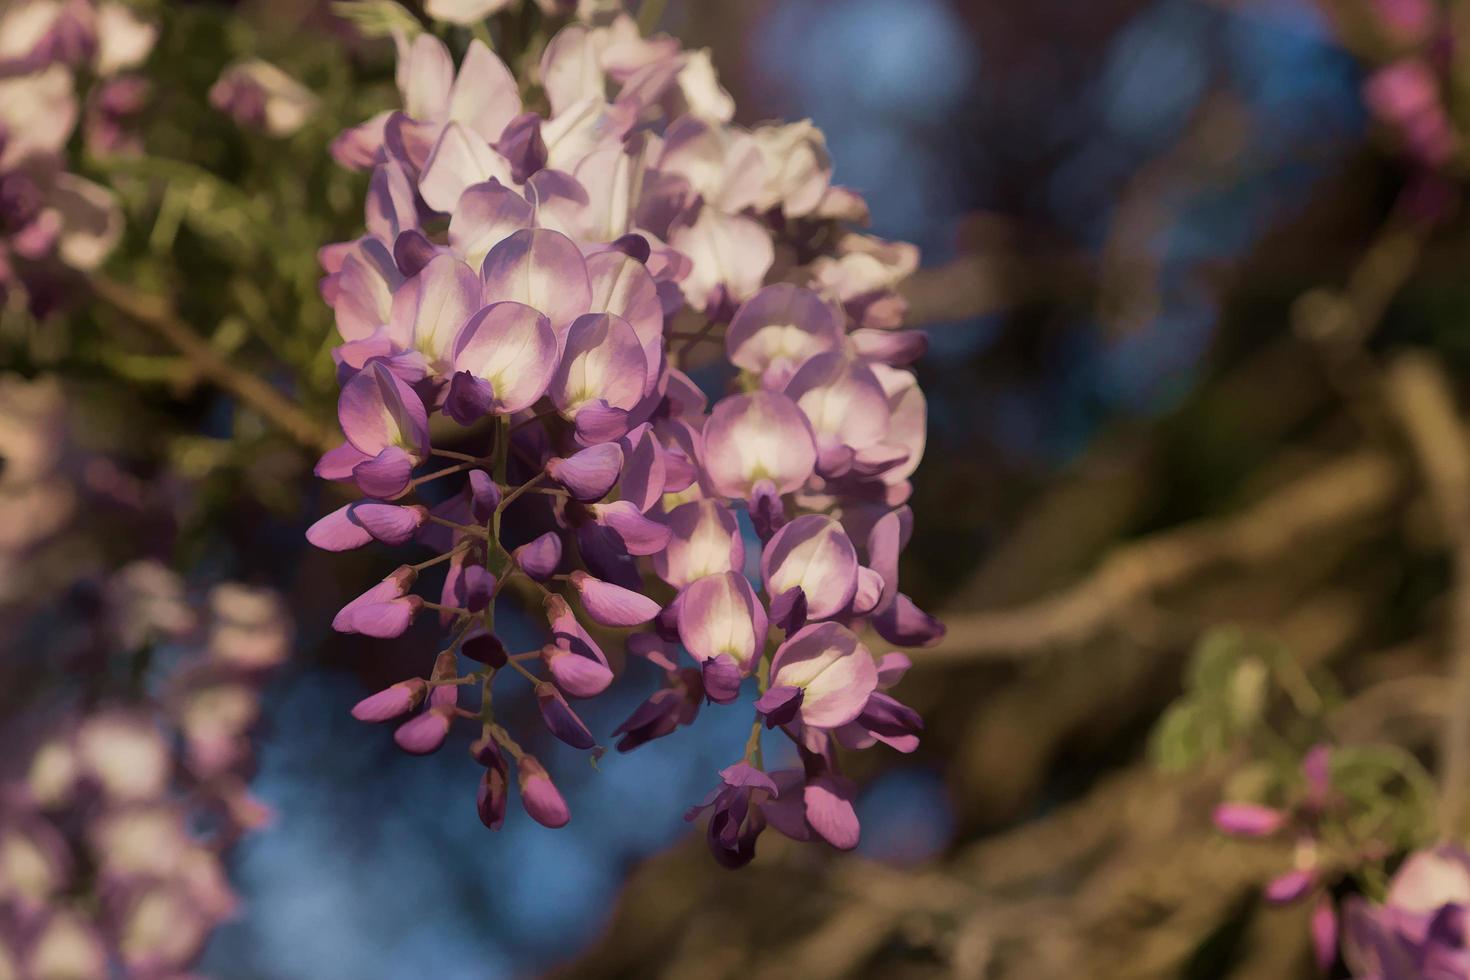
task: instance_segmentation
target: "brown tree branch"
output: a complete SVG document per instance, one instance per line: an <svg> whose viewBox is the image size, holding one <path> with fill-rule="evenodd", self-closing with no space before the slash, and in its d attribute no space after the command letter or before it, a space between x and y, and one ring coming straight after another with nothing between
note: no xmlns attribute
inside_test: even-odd
<svg viewBox="0 0 1470 980"><path fill-rule="evenodd" d="M1386 510L1401 489L1404 474L1389 454L1364 450L1329 462L1234 517L1198 521L1118 548L1087 578L1055 595L1012 609L948 615L949 633L942 645L916 658L919 665L959 664L1020 658L1049 649L1078 645L1101 633L1130 610L1160 591L1178 587L1214 568L1227 565L1249 567L1263 564L1317 537L1372 518Z"/></svg>
<svg viewBox="0 0 1470 980"><path fill-rule="evenodd" d="M147 328L182 354L201 375L257 412L303 447L315 452L324 452L341 443L331 431L261 378L235 367L183 322L164 299L143 294L125 285L98 275L89 280L96 296L138 324Z"/></svg>

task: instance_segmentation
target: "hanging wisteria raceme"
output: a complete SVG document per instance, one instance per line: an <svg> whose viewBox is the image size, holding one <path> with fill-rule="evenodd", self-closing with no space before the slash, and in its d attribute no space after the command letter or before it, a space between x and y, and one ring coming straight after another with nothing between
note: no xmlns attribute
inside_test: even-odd
<svg viewBox="0 0 1470 980"><path fill-rule="evenodd" d="M0 304L19 296L39 315L60 300L59 273L66 268L89 270L99 265L113 249L121 232L121 216L109 190L70 171L66 147L79 123L83 121L87 147L100 155L132 149L128 122L147 97L147 81L126 71L141 64L152 50L158 31L122 3L82 0L5 0L0 3ZM90 79L88 91L78 92L79 79Z"/></svg>
<svg viewBox="0 0 1470 980"><path fill-rule="evenodd" d="M237 902L226 881L223 857L237 839L269 816L246 788L254 767L250 733L259 714L261 687L289 652L291 626L283 604L273 592L232 584L191 591L176 573L153 561L136 561L109 573L105 553L122 535L89 533L86 522L147 527L151 544L160 544L173 493L128 474L104 456L80 450L69 437L68 393L54 378L24 381L13 375L0 379L0 674L0 744L7 748L0 756L0 977L44 977L181 976L191 967L216 925L231 915Z"/></svg>
<svg viewBox="0 0 1470 980"><path fill-rule="evenodd" d="M449 637L429 677L411 677L359 703L357 718L396 724L395 741L411 754L436 751L456 723L479 729L472 752L483 768L478 812L492 829L504 821L512 769L527 813L548 827L564 825L571 814L547 771L496 719L493 696L498 679L514 674L532 685L546 728L574 748L602 751L572 703L604 692L615 676L603 644L612 639L663 670L666 682L613 733L624 752L691 722L704 703L729 704L755 688L752 736L690 819L707 810L713 855L729 867L747 863L766 824L794 838L853 848L860 832L836 750L884 744L906 753L917 747L921 718L889 693L910 664L904 653L876 654L871 637L905 648L936 643L943 628L900 591L899 557L911 534L910 479L925 449L925 402L910 366L926 349L923 334L901 329L905 305L894 289L917 264L916 249L848 230L867 215L860 196L834 184L822 134L807 122L742 129L705 51L685 51L669 36L643 37L625 13L569 24L548 41L535 78L518 79L483 42L472 40L458 64L435 35L396 36L401 107L343 133L332 149L341 164L371 172L363 237L323 248L323 295L336 313L343 445L322 457L316 472L364 494L313 525L307 537L321 549L428 545L436 556L400 567L340 610L335 628L376 638L401 636L417 618L436 617ZM506 590L539 597L549 638L538 650L509 650L495 630L495 603ZM795 745L798 768L762 771L761 731L779 730ZM445 567L438 594L415 592L421 572Z"/></svg>

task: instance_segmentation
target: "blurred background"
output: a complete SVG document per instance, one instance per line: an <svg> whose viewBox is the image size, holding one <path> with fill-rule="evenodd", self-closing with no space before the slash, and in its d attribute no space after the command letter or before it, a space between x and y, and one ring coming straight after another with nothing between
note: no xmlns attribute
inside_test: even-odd
<svg viewBox="0 0 1470 980"><path fill-rule="evenodd" d="M517 817L492 836L477 821L463 745L417 760L347 714L353 702L433 660L432 623L392 643L331 634L331 614L392 558L325 554L305 545L304 528L341 502L310 474L311 457L263 429L242 432L226 395L161 361L99 349L82 356L8 346L22 375L60 369L75 378L76 436L139 477L186 476L192 488L162 502L168 534L121 521L130 548L284 592L297 626L296 652L265 688L252 791L276 816L230 852L240 911L209 940L200 972L223 978L625 976L1310 977L1307 908L1265 909L1256 893L1290 848L1224 840L1208 824L1229 766L1160 774L1158 720L1180 696L1191 649L1215 628L1234 624L1279 643L1342 709L1328 727L1343 741L1389 739L1431 759L1452 571L1444 528L1397 413L1395 358L1413 348L1458 389L1469 359L1467 237L1457 213L1458 163L1425 158L1364 101L1365 82L1399 43L1351 27L1374 4L1279 0L669 0L661 25L692 47L708 47L742 122L810 118L825 132L838 180L867 196L874 234L918 243L924 264L904 292L932 347L916 369L929 400L929 450L915 480L916 531L902 573L917 601L950 622L943 645L918 654L902 692L928 722L920 751L854 759L864 840L854 856L787 845L766 834L757 864L736 874L714 867L681 817L744 739L745 713L705 711L691 730L588 767L548 738L528 746L554 770L575 817L560 833ZM363 183L325 158L326 137L392 100L392 46L359 39L326 9L284 0L180 4L159 49L180 77L144 143L198 168L167 173L175 215L163 226L156 194L139 192L118 279L160 284L148 257L160 242L238 318L181 306L231 362L280 381L328 335L329 311L315 299L315 245L350 236ZM321 118L279 146L241 134L197 104L226 60L265 57L324 94ZM247 228L209 227L198 198L231 193L276 228L283 244L267 255ZM631 662L627 681L583 712L593 731L610 732L658 683ZM233 184L266 152L297 176L291 187ZM328 371L296 381L305 408L328 419L335 391ZM156 180L145 159L115 179Z"/></svg>

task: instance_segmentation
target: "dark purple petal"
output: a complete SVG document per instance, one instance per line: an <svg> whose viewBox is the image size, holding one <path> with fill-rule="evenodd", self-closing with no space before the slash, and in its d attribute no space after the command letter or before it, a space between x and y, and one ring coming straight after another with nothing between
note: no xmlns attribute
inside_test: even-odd
<svg viewBox="0 0 1470 980"><path fill-rule="evenodd" d="M438 247L433 244L423 232L417 229L408 229L397 235L393 243L393 254L396 265L405 277L412 277L418 274L440 253Z"/></svg>
<svg viewBox="0 0 1470 980"><path fill-rule="evenodd" d="M785 505L771 480L760 480L752 490L748 508L754 528L761 541L768 542L786 523Z"/></svg>
<svg viewBox="0 0 1470 980"><path fill-rule="evenodd" d="M456 371L452 377L443 408L445 414L462 426L471 426L491 413L496 405L495 394L492 384L465 371Z"/></svg>
<svg viewBox="0 0 1470 980"><path fill-rule="evenodd" d="M702 662L702 681L706 697L713 703L726 704L733 702L738 698L743 675L740 665L727 653Z"/></svg>
<svg viewBox="0 0 1470 980"><path fill-rule="evenodd" d="M858 724L872 733L889 738L915 736L923 730L923 721L919 713L886 694L876 692L870 695L862 712L856 720Z"/></svg>
<svg viewBox="0 0 1470 980"><path fill-rule="evenodd" d="M756 710L765 716L767 728L782 727L796 719L804 694L803 688L791 686L776 686L769 689L755 703Z"/></svg>
<svg viewBox="0 0 1470 980"><path fill-rule="evenodd" d="M564 799L544 768L534 757L526 756L519 761L517 773L523 807L533 819L545 826L554 829L566 825L570 818L570 812Z"/></svg>
<svg viewBox="0 0 1470 980"><path fill-rule="evenodd" d="M546 473L569 491L574 498L586 502L600 500L617 483L623 467L623 452L617 443L609 442L582 450L565 459L554 457L546 463Z"/></svg>
<svg viewBox="0 0 1470 980"><path fill-rule="evenodd" d="M873 617L874 628L884 639L898 646L915 647L930 647L944 637L946 631L944 625L938 620L917 607L907 595L898 593L893 603Z"/></svg>
<svg viewBox="0 0 1470 980"><path fill-rule="evenodd" d="M422 713L399 727L394 734L394 740L402 750L414 755L426 755L437 751L443 744L449 732L452 715L451 708L436 707Z"/></svg>
<svg viewBox="0 0 1470 980"><path fill-rule="evenodd" d="M487 768L483 774L477 794L476 805L478 817L485 826L492 831L499 830L503 825L506 813L508 796L506 775L503 770L495 768Z"/></svg>
<svg viewBox="0 0 1470 980"><path fill-rule="evenodd" d="M496 635L485 630L483 626L475 626L470 629L461 645L461 651L472 660L497 668L506 666L508 652L502 640Z"/></svg>
<svg viewBox="0 0 1470 980"><path fill-rule="evenodd" d="M505 127L498 140L493 144L498 152L510 163L512 179L518 183L524 183L533 175L546 166L548 151L541 130L541 118L537 113L527 112L513 118Z"/></svg>
<svg viewBox="0 0 1470 980"><path fill-rule="evenodd" d="M571 574L571 583L578 592L587 611L594 621L604 626L621 627L637 626L647 622L657 615L661 607L655 600L626 588L597 579L579 570Z"/></svg>
<svg viewBox="0 0 1470 980"><path fill-rule="evenodd" d="M400 716L412 710L423 698L427 690L426 682L420 678L414 678L393 685L358 702L351 710L353 718L365 722L383 722Z"/></svg>
<svg viewBox="0 0 1470 980"><path fill-rule="evenodd" d="M541 716L548 729L555 737L577 749L590 749L596 746L595 739L585 724L576 714L553 684L544 682L536 684L536 695Z"/></svg>
<svg viewBox="0 0 1470 980"><path fill-rule="evenodd" d="M775 596L770 602L769 613L771 623L790 635L800 630L807 623L808 605L805 593L799 586L795 586Z"/></svg>
<svg viewBox="0 0 1470 980"><path fill-rule="evenodd" d="M648 240L642 234L631 233L621 237L610 243L610 247L622 252L641 264L647 264L651 251Z"/></svg>
<svg viewBox="0 0 1470 980"><path fill-rule="evenodd" d="M501 500L501 491L488 472L476 469L469 472L469 484L471 496L471 513L478 524L489 524Z"/></svg>

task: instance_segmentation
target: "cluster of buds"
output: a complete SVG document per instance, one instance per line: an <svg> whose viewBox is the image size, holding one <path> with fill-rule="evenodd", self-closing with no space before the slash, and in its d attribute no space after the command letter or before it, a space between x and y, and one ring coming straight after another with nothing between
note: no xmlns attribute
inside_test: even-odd
<svg viewBox="0 0 1470 980"><path fill-rule="evenodd" d="M862 638L867 628L899 647L936 643L944 629L899 590L898 561L911 531L910 478L924 450L926 402L908 366L925 351L924 335L901 329L904 307L894 288L917 264L915 249L846 230L867 213L857 194L832 184L824 139L810 123L740 128L706 51L684 51L672 37L644 37L620 11L565 26L547 45L533 84L522 85L488 46L472 40L459 66L436 36L396 37L402 105L342 134L332 149L341 164L372 171L363 237L323 249L323 294L336 313L343 445L320 459L319 476L355 485L365 496L318 521L307 537L322 549L426 544L436 556L398 569L341 610L335 628L376 637L400 636L420 614L436 614L451 636L428 678L407 679L357 705L361 720L402 720L394 738L409 753L436 751L457 719L479 726L480 818L493 829L503 822L512 762L529 815L552 827L570 816L547 772L495 719L491 695L496 678L515 673L532 683L547 729L574 748L601 751L568 700L601 695L615 675L597 635L618 629L629 652L660 667L666 683L615 732L622 752L688 724L704 703L731 704L750 680L759 692L750 743L697 813L710 808L709 843L722 864L744 864L767 822L792 837L854 847L859 829L835 750L883 743L912 752L922 721L887 692L910 664L901 652L876 658ZM506 587L541 599L550 638L539 650L510 652L495 632L494 605ZM802 766L769 774L760 769L761 726L782 731L794 744ZM412 591L421 571L448 565L437 602ZM462 674L461 654L481 666Z"/></svg>
<svg viewBox="0 0 1470 980"><path fill-rule="evenodd" d="M133 141L127 124L146 99L146 81L126 72L145 61L156 40L157 30L121 3L86 0L6 0L0 3L0 303L12 295L24 295L35 312L43 312L51 300L45 288L58 265L85 270L98 266L116 244L122 221L109 190L68 171L67 146L80 121L90 151L108 154L128 149ZM89 79L85 100L77 85L80 78Z"/></svg>
<svg viewBox="0 0 1470 980"><path fill-rule="evenodd" d="M1409 157L1419 166L1431 172L1443 171L1459 153L1463 142L1446 104L1453 52L1447 7L1432 0L1371 0L1363 5L1366 34L1364 45L1374 63L1363 85L1364 101L1373 115L1393 133Z"/></svg>
<svg viewBox="0 0 1470 980"><path fill-rule="evenodd" d="M268 672L288 655L289 633L282 603L274 594L230 584L212 589L202 614L189 602L181 580L160 565L144 562L125 567L102 584L92 641L114 670L151 650L153 662L128 697L111 691L96 702L48 710L45 739L30 742L20 728L2 737L15 751L5 765L22 767L0 786L0 976L102 979L112 976L176 976L189 969L217 924L232 914L236 904L221 858L242 834L268 820L268 813L246 790L253 762L248 734L259 713L259 689ZM11 719L15 725L41 719L30 713Z"/></svg>
<svg viewBox="0 0 1470 980"><path fill-rule="evenodd" d="M1336 804L1330 777L1331 749L1325 745L1317 745L1307 752L1301 763L1303 789L1293 806L1275 807L1246 802L1225 802L1215 809L1213 820L1220 832L1236 837L1263 838L1290 834L1295 843L1293 867L1274 878L1264 887L1263 897L1270 903L1280 905L1315 899L1312 921L1313 941L1317 962L1324 972L1336 961L1339 924L1337 909L1324 881L1322 830L1325 817Z"/></svg>

